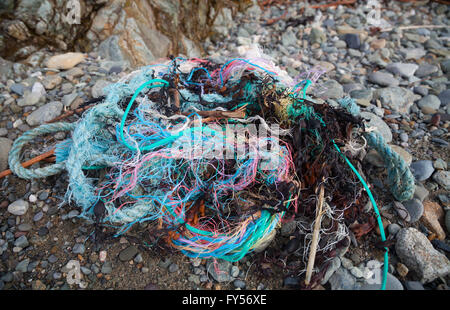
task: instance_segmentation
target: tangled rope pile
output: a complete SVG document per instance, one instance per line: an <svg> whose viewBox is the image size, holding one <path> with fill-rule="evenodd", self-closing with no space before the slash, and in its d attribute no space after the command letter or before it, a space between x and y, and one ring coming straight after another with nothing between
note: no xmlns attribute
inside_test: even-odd
<svg viewBox="0 0 450 310"><path fill-rule="evenodd" d="M365 132L358 117L359 109L349 97L339 101L344 109L335 109L325 104L319 105L307 94L324 72L317 67L293 79L256 48L243 58L233 59L222 65L207 60L175 58L162 64L145 67L128 75L105 89L106 99L88 110L78 122L46 124L31 130L15 141L9 156L10 169L19 177L29 179L46 177L68 170L69 184L66 200L75 202L82 210L81 217L92 219L96 216L95 208L101 204L106 215L102 221L117 228L116 236L125 233L136 223L153 222L166 231L166 242L191 257L216 258L237 261L250 252L258 249L270 242L281 223L302 216L311 216L316 198L314 191L319 183L326 183L329 197L326 212L331 222L329 227L322 230L325 243L319 250L326 254L335 248L348 234L342 220L347 209L357 204L365 187L381 223L374 199L358 168L354 167L338 145L357 152L353 136L362 133L369 144L385 157L394 196L400 200L409 199L414 191L413 177L403 160L389 148L380 135L374 132ZM60 131L72 131L71 138L55 146L56 164L32 170L22 168L19 154L23 147L35 137ZM274 123L281 127L277 135L263 136L247 135L245 130L230 137L223 127L244 125L254 122L267 132L274 133ZM350 166L351 170L326 164L327 159ZM236 150L247 150L237 155ZM348 125L352 134L347 136ZM381 226L383 242L385 237Z"/></svg>

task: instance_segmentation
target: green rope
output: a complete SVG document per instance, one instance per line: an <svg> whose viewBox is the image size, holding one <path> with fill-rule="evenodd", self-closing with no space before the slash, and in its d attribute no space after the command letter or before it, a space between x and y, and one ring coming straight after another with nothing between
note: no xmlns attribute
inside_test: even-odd
<svg viewBox="0 0 450 310"><path fill-rule="evenodd" d="M130 145L129 145L124 136L124 127L126 119L131 108L135 100L141 91L147 87L150 89L169 85L170 84L166 81L161 79L153 79L151 80L146 82L139 87L134 94L129 103L125 111L120 124L120 135L121 139L125 145L125 146L134 151L137 151L137 149ZM163 84L151 85L156 83L161 83ZM165 143L162 141L160 141L161 145Z"/></svg>
<svg viewBox="0 0 450 310"><path fill-rule="evenodd" d="M383 242L386 241L385 233L383 225L379 211L375 200L367 184L359 173L356 169L348 159L341 151L333 139L333 144L339 153L344 159L348 165L356 175L364 187L372 203L374 211L375 211L377 220L379 226L381 238ZM388 249L385 247L384 261L383 278L381 290L385 290L388 270Z"/></svg>

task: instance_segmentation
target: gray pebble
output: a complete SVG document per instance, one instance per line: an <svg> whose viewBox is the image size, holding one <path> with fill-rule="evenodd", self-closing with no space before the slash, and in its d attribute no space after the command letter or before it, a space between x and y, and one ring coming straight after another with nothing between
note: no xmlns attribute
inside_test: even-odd
<svg viewBox="0 0 450 310"><path fill-rule="evenodd" d="M131 260L137 255L138 251L138 249L134 246L130 246L126 248L119 253L119 258L122 262L126 262Z"/></svg>
<svg viewBox="0 0 450 310"><path fill-rule="evenodd" d="M422 202L428 197L429 193L429 192L423 185L419 183L420 184L416 184L416 186L414 194L414 198L416 198L420 200Z"/></svg>
<svg viewBox="0 0 450 310"><path fill-rule="evenodd" d="M11 86L10 88L11 92L12 92L17 94L21 96L23 95L25 90L25 86L21 84L17 83L16 83L12 85Z"/></svg>
<svg viewBox="0 0 450 310"><path fill-rule="evenodd" d="M387 227L390 235L395 236L397 233L401 228L398 224L394 223L392 224L391 224Z"/></svg>
<svg viewBox="0 0 450 310"><path fill-rule="evenodd" d="M207 262L206 267L207 273L213 277L217 282L226 282L231 281L230 270L231 272L232 265L230 262L220 259L215 260L210 258Z"/></svg>
<svg viewBox="0 0 450 310"><path fill-rule="evenodd" d="M246 285L247 284L243 281L239 279L236 279L233 283L233 285L237 288L241 289L245 289Z"/></svg>
<svg viewBox="0 0 450 310"><path fill-rule="evenodd" d="M2 276L1 280L7 283L12 282L14 277L12 272L8 272L3 276Z"/></svg>
<svg viewBox="0 0 450 310"><path fill-rule="evenodd" d="M169 266L169 268L168 269L170 273L173 273L179 270L179 268L177 264L173 263Z"/></svg>
<svg viewBox="0 0 450 310"><path fill-rule="evenodd" d="M47 191L41 191L38 195L38 199L42 201L46 200L49 196L49 192Z"/></svg>
<svg viewBox="0 0 450 310"><path fill-rule="evenodd" d="M428 179L433 173L434 171L433 162L430 160L421 160L419 161L413 162L410 166L411 171L416 179L416 180L420 181L424 181Z"/></svg>
<svg viewBox="0 0 450 310"><path fill-rule="evenodd" d="M403 286L399 280L394 276L390 273L387 274L386 286L386 290L404 290ZM360 289L363 290L379 290L381 287L381 283L379 284L366 284L362 285ZM382 278L381 271L382 270L379 270L379 272Z"/></svg>
<svg viewBox="0 0 450 310"><path fill-rule="evenodd" d="M33 220L35 222L36 222L40 221L43 217L43 215L44 215L42 211L40 211L34 215Z"/></svg>
<svg viewBox="0 0 450 310"><path fill-rule="evenodd" d="M81 266L80 268L83 274L88 275L92 273L92 271L88 268L84 266Z"/></svg>
<svg viewBox="0 0 450 310"><path fill-rule="evenodd" d="M15 270L21 272L26 272L31 259L27 258L23 260L16 265Z"/></svg>
<svg viewBox="0 0 450 310"><path fill-rule="evenodd" d="M399 75L403 77L408 78L414 75L414 74L419 67L417 64L407 63L391 63L385 68L389 71L394 74Z"/></svg>
<svg viewBox="0 0 450 310"><path fill-rule="evenodd" d="M137 263L139 263L143 262L143 258L141 254L139 254L141 253L137 254L135 258L134 257L134 261Z"/></svg>
<svg viewBox="0 0 450 310"><path fill-rule="evenodd" d="M443 188L447 191L449 191L450 189L450 171L446 171L440 170L433 174L433 180L436 182Z"/></svg>
<svg viewBox="0 0 450 310"><path fill-rule="evenodd" d="M53 273L53 277L56 281L57 280L61 279L62 275L60 272L55 272Z"/></svg>
<svg viewBox="0 0 450 310"><path fill-rule="evenodd" d="M93 273L98 274L100 271L100 269L96 264L92 264L91 267L90 267ZM108 271L108 269L105 270Z"/></svg>
<svg viewBox="0 0 450 310"><path fill-rule="evenodd" d="M101 273L104 274L108 274L112 272L112 266L110 262L105 262L102 267L101 269Z"/></svg>
<svg viewBox="0 0 450 310"><path fill-rule="evenodd" d="M390 87L399 85L399 81L392 76L392 74L391 74L378 71L377 72L373 72L368 75L368 80L373 83L382 86L388 86Z"/></svg>
<svg viewBox="0 0 450 310"><path fill-rule="evenodd" d="M418 78L423 78L437 72L438 71L438 67L424 62L425 63L421 63L418 68L415 72L415 76L420 77Z"/></svg>
<svg viewBox="0 0 450 310"><path fill-rule="evenodd" d="M285 278L283 282L283 286L288 287L298 287L300 283L300 279L297 277L296 277L289 276Z"/></svg>
<svg viewBox="0 0 450 310"><path fill-rule="evenodd" d="M428 95L428 88L426 88L422 86L415 86L413 90L415 91L413 92L422 96L424 96Z"/></svg>
<svg viewBox="0 0 450 310"><path fill-rule="evenodd" d="M197 285L199 285L201 281L200 280L200 276L196 275L189 275L188 280L188 281L192 282Z"/></svg>
<svg viewBox="0 0 450 310"><path fill-rule="evenodd" d="M83 254L85 251L85 246L83 244L79 243L75 244L72 250L73 253L76 254Z"/></svg>
<svg viewBox="0 0 450 310"><path fill-rule="evenodd" d="M49 231L49 229L47 227L43 226L39 228L38 231L38 235L42 237L43 236L47 235Z"/></svg>
<svg viewBox="0 0 450 310"><path fill-rule="evenodd" d="M403 142L408 142L408 140L409 138L407 133L401 133L400 136L400 140Z"/></svg>
<svg viewBox="0 0 450 310"><path fill-rule="evenodd" d="M231 271L231 276L235 278L238 277L239 273L239 268L236 266L232 266Z"/></svg>
<svg viewBox="0 0 450 310"><path fill-rule="evenodd" d="M406 281L405 284L406 289L409 290L425 290L422 284L418 281Z"/></svg>
<svg viewBox="0 0 450 310"><path fill-rule="evenodd" d="M165 258L165 259L160 261L158 264L159 267L166 269L169 267L172 262L171 262L170 258Z"/></svg>
<svg viewBox="0 0 450 310"><path fill-rule="evenodd" d="M440 98L434 95L427 95L425 96L417 102L417 104L421 109L423 113L430 114L429 112L433 110L438 110L441 104Z"/></svg>
<svg viewBox="0 0 450 310"><path fill-rule="evenodd" d="M68 213L67 217L70 219L78 216L79 215L79 211L77 210L72 210Z"/></svg>
<svg viewBox="0 0 450 310"><path fill-rule="evenodd" d="M30 204L26 201L21 199L15 201L8 206L8 212L14 215L19 215L17 216L23 215L27 212L29 205Z"/></svg>
<svg viewBox="0 0 450 310"><path fill-rule="evenodd" d="M53 101L53 102L48 103L43 106L40 107L29 115L27 116L26 120L28 124L28 125L33 126L40 125L45 123L55 118L60 115L63 108L63 104L61 102L57 101Z"/></svg>
<svg viewBox="0 0 450 310"><path fill-rule="evenodd" d="M27 232L31 230L32 228L33 227L29 224L27 223L23 223L18 226L19 231L22 231Z"/></svg>
<svg viewBox="0 0 450 310"><path fill-rule="evenodd" d="M24 249L22 248L26 248L29 244L29 243L26 236L24 235L22 236L21 236L15 240L14 245L14 246Z"/></svg>
<svg viewBox="0 0 450 310"><path fill-rule="evenodd" d="M413 223L419 220L422 215L423 215L424 209L422 202L420 200L413 198L413 199L403 202L404 207L406 208L410 216L410 222Z"/></svg>

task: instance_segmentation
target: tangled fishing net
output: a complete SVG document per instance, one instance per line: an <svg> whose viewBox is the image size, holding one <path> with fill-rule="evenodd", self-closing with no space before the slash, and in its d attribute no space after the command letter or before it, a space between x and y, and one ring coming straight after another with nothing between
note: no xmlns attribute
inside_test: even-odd
<svg viewBox="0 0 450 310"><path fill-rule="evenodd" d="M357 106L350 97L339 100L340 108L314 101L320 88L315 87L323 71L317 67L293 79L255 46L243 57L219 64L210 60L174 58L163 63L145 67L128 75L105 89L106 97L89 109L77 123L61 123L45 124L26 133L15 141L9 160L10 167L17 176L29 179L50 176L67 169L69 181L66 199L82 209L81 217L102 222L115 228L116 236L126 233L135 223L152 222L163 234L167 243L190 257L217 258L236 262L248 253L264 248L272 239L282 222L296 221L296 240L301 243L305 267L315 218L318 186L324 186L326 194L318 251L326 263L348 237L348 229L343 219L367 202L366 191L376 207L357 157L367 144L377 149L385 158L393 194L399 200L409 199L414 191L413 179L404 161L388 147L380 135L365 128ZM58 131L72 131L71 137L56 146L56 164L33 170L24 169L20 164L20 151L33 137ZM260 132L256 135L249 132L250 124L257 125Z"/></svg>

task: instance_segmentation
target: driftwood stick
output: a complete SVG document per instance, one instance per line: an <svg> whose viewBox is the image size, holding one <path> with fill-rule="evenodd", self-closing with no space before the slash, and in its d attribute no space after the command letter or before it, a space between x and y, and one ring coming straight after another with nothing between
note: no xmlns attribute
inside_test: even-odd
<svg viewBox="0 0 450 310"><path fill-rule="evenodd" d="M426 28L450 28L450 26L448 25L410 25L412 26L409 26L393 27L380 30L380 32L388 32L394 30L394 29L401 30L419 29Z"/></svg>
<svg viewBox="0 0 450 310"><path fill-rule="evenodd" d="M356 0L344 0L340 1L337 1L333 3L325 4L314 5L310 6L310 7L314 9L321 8L325 8L332 7L340 5L347 5L352 4L356 2Z"/></svg>
<svg viewBox="0 0 450 310"><path fill-rule="evenodd" d="M196 113L201 116L204 117L214 117L219 119L228 118L244 118L245 116L245 110L243 109L238 109L240 110L232 111L218 111L220 110L214 111L197 111ZM181 114L186 115L192 114L189 112L184 112Z"/></svg>
<svg viewBox="0 0 450 310"><path fill-rule="evenodd" d="M321 224L321 218L323 214L322 208L324 200L324 188L323 184L320 185L319 196L316 211L316 216L311 244L307 267L305 280L305 284L308 286L310 283L316 255L318 242L318 238Z"/></svg>
<svg viewBox="0 0 450 310"><path fill-rule="evenodd" d="M47 122L48 123L53 123L59 121L76 113L80 113L84 111L89 109L89 108L93 107L93 105L89 105L87 106L73 110L71 110Z"/></svg>

